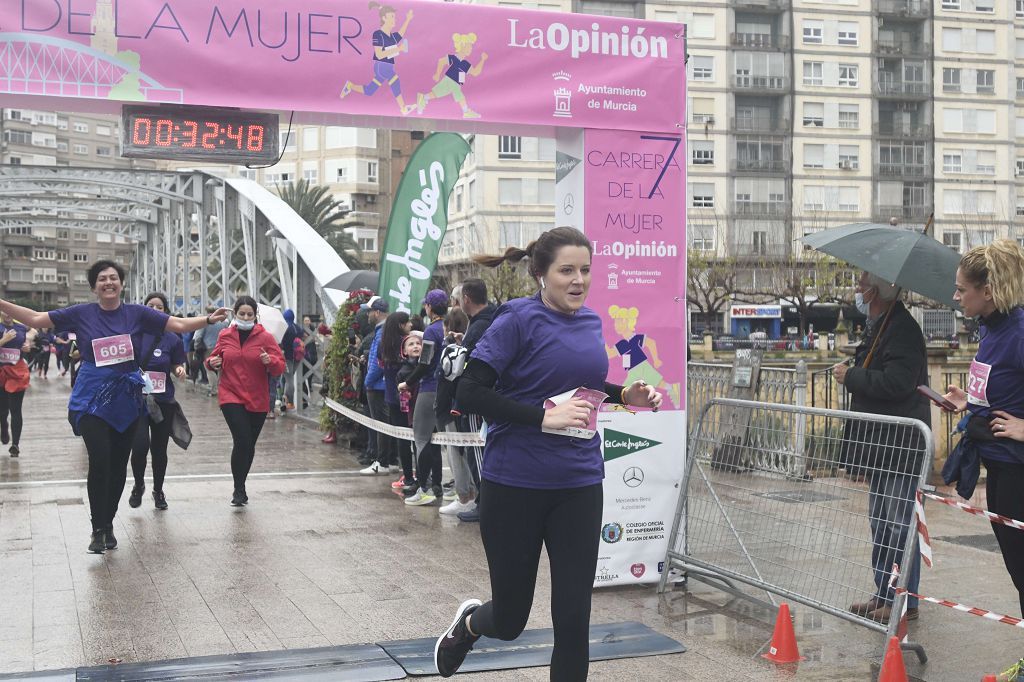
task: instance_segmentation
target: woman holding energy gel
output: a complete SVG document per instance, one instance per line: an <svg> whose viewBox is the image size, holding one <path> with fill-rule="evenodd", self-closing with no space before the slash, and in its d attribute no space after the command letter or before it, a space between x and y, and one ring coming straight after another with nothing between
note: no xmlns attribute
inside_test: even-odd
<svg viewBox="0 0 1024 682"><path fill-rule="evenodd" d="M87 277L96 299L94 303L79 304L45 313L0 300L0 313L11 316L34 328L53 328L55 332L75 332L81 365L69 402L69 420L76 435L82 436L88 452L88 493L92 524L92 533L88 551L99 554L117 546L113 522L124 486L137 423L144 410L143 389L145 382L139 364L142 360L144 334L156 335L168 331L179 333L195 330L226 318L229 311L223 308L206 317L176 318L143 305L123 303L122 298L125 269L114 261L100 260L89 268Z"/></svg>
<svg viewBox="0 0 1024 682"><path fill-rule="evenodd" d="M560 682L585 681L589 664L589 626L592 590L600 538L604 468L599 436L586 440L544 431L588 427L596 404L572 399L545 409L546 400L581 387L607 393L611 402L658 409L662 398L653 388L638 380L627 388L606 383L609 365L599 316L584 305L591 282L592 244L580 231L561 226L547 232L525 249L509 248L504 256L476 258L478 262L492 267L529 258L529 271L541 290L533 297L512 300L502 306L475 348L457 389L457 401L485 418L488 424L481 488L480 529L489 567L492 601L466 600L458 609L451 627L435 643L435 662L442 677L454 675L479 636L514 641L526 626L532 605L541 548L546 547L551 568L552 612L555 640L549 677Z"/></svg>

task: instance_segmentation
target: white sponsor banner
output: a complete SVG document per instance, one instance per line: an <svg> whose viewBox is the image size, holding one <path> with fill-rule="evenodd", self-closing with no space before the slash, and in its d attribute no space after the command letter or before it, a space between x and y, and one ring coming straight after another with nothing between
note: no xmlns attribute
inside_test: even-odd
<svg viewBox="0 0 1024 682"><path fill-rule="evenodd" d="M604 506L595 587L655 582L659 580L666 551L685 463L686 411L628 413L615 411L601 413L598 423L605 459Z"/></svg>

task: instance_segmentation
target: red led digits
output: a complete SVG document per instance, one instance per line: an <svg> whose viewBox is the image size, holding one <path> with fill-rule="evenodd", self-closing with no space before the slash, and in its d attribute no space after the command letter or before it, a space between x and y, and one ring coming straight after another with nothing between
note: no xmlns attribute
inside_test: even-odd
<svg viewBox="0 0 1024 682"><path fill-rule="evenodd" d="M242 144L244 125L238 125L236 129L230 124L228 124L226 130L226 137L230 140L234 140L236 144L236 149L242 149Z"/></svg>
<svg viewBox="0 0 1024 682"><path fill-rule="evenodd" d="M135 118L133 129L133 144L140 145L147 145L150 143L152 124L150 118Z"/></svg>
<svg viewBox="0 0 1024 682"><path fill-rule="evenodd" d="M205 149L217 149L216 144L213 142L219 134L220 127L216 122L204 121L204 127L208 130L202 135L201 146Z"/></svg>
<svg viewBox="0 0 1024 682"><path fill-rule="evenodd" d="M184 148L196 148L198 141L198 131L199 127L197 122L192 120L185 120L183 123L184 133L190 140L181 145Z"/></svg>
<svg viewBox="0 0 1024 682"><path fill-rule="evenodd" d="M167 147L171 145L173 137L173 122L168 119L162 119L157 121L156 127L155 142L157 146Z"/></svg>
<svg viewBox="0 0 1024 682"><path fill-rule="evenodd" d="M264 126L260 125L250 125L247 138L247 149L250 151L263 151L264 135Z"/></svg>

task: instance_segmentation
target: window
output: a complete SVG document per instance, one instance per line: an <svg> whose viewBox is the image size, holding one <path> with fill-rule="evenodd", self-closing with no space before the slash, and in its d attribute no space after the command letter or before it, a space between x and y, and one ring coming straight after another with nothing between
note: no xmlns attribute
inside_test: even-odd
<svg viewBox="0 0 1024 682"><path fill-rule="evenodd" d="M265 179L266 184L274 184L272 185L284 184L292 182L294 174L290 172L266 172Z"/></svg>
<svg viewBox="0 0 1024 682"><path fill-rule="evenodd" d="M858 72L858 66L854 64L839 64L839 77L838 82L839 86L848 87L857 87L859 79Z"/></svg>
<svg viewBox="0 0 1024 682"><path fill-rule="evenodd" d="M698 13L694 13L691 20L687 22L689 31L688 37L698 39L714 39L715 35L715 23L713 14Z"/></svg>
<svg viewBox="0 0 1024 682"><path fill-rule="evenodd" d="M691 186L691 206L695 208L714 208L714 185L710 183L693 183Z"/></svg>
<svg viewBox="0 0 1024 682"><path fill-rule="evenodd" d="M499 159L522 159L522 138L518 136L499 136L499 150L498 155Z"/></svg>
<svg viewBox="0 0 1024 682"><path fill-rule="evenodd" d="M255 181L257 180L257 171L253 169L241 168L243 169L239 169L239 176L244 179Z"/></svg>
<svg viewBox="0 0 1024 682"><path fill-rule="evenodd" d="M336 169L336 182L342 183L343 182L347 182L348 174L348 168L344 166L341 166Z"/></svg>
<svg viewBox="0 0 1024 682"><path fill-rule="evenodd" d="M713 56L705 56L693 55L691 58L691 79L695 81L710 81L714 79L714 60Z"/></svg>
<svg viewBox="0 0 1024 682"><path fill-rule="evenodd" d="M943 112L943 124L944 132L955 132L989 134L995 134L995 110L946 108Z"/></svg>
<svg viewBox="0 0 1024 682"><path fill-rule="evenodd" d="M1016 0L1015 6L1016 4L1015 14L1016 18L1024 18L1024 0Z"/></svg>
<svg viewBox="0 0 1024 682"><path fill-rule="evenodd" d="M838 187L838 211L856 212L860 210L860 199L857 187Z"/></svg>
<svg viewBox="0 0 1024 682"><path fill-rule="evenodd" d="M476 205L475 198L476 184L476 180L470 180L468 184L467 193L468 200L468 204L469 208L474 208Z"/></svg>
<svg viewBox="0 0 1024 682"><path fill-rule="evenodd" d="M64 118L57 118L57 128L64 131L68 130L68 119Z"/></svg>
<svg viewBox="0 0 1024 682"><path fill-rule="evenodd" d="M961 0L942 0L942 9L947 10L959 11L961 8Z"/></svg>
<svg viewBox="0 0 1024 682"><path fill-rule="evenodd" d="M845 170L855 170L859 168L859 148L854 145L839 145L838 168Z"/></svg>
<svg viewBox="0 0 1024 682"><path fill-rule="evenodd" d="M943 234L943 244L957 252L961 252L962 244L962 233L946 231Z"/></svg>
<svg viewBox="0 0 1024 682"><path fill-rule="evenodd" d="M80 155L84 155L88 154L88 146L81 144L75 144L73 148L74 153Z"/></svg>
<svg viewBox="0 0 1024 682"><path fill-rule="evenodd" d="M551 179L540 179L538 182L538 203L545 205L554 205L555 201L555 181Z"/></svg>
<svg viewBox="0 0 1024 682"><path fill-rule="evenodd" d="M701 98L693 97L691 104L691 119L693 123L704 124L714 124L714 104L715 100L712 98Z"/></svg>
<svg viewBox="0 0 1024 682"><path fill-rule="evenodd" d="M805 61L803 64L803 84L806 86L821 86L823 83L823 62L813 62Z"/></svg>
<svg viewBox="0 0 1024 682"><path fill-rule="evenodd" d="M32 136L30 132L11 130L6 130L4 133L4 141L16 144L23 144L27 145L31 144Z"/></svg>
<svg viewBox="0 0 1024 682"><path fill-rule="evenodd" d="M981 13L994 13L994 0L975 0L975 11Z"/></svg>
<svg viewBox="0 0 1024 682"><path fill-rule="evenodd" d="M976 31L976 43L975 48L978 53L987 54L995 54L996 50L995 35L995 30L979 30Z"/></svg>
<svg viewBox="0 0 1024 682"><path fill-rule="evenodd" d="M365 253L373 253L377 251L376 244L376 237L359 237L357 242L361 251Z"/></svg>
<svg viewBox="0 0 1024 682"><path fill-rule="evenodd" d="M1019 158L1016 160L1015 171L1015 176L1024 176L1024 158Z"/></svg>
<svg viewBox="0 0 1024 682"><path fill-rule="evenodd" d="M378 171L379 165L377 161L369 161L366 163L367 179L367 183L376 184L378 181Z"/></svg>
<svg viewBox="0 0 1024 682"><path fill-rule="evenodd" d="M840 104L838 114L838 127L846 129L855 129L859 128L859 104Z"/></svg>
<svg viewBox="0 0 1024 682"><path fill-rule="evenodd" d="M88 241L89 237L89 233L85 231L73 231L73 239L76 241Z"/></svg>
<svg viewBox="0 0 1024 682"><path fill-rule="evenodd" d="M518 178L513 179L498 179L499 199L499 204L506 205L522 204L522 181Z"/></svg>
<svg viewBox="0 0 1024 682"><path fill-rule="evenodd" d="M73 125L74 132L88 134L89 132L89 128L88 124L80 122L75 122Z"/></svg>
<svg viewBox="0 0 1024 682"><path fill-rule="evenodd" d="M856 46L859 44L858 25L852 22L839 22L838 37L838 44L841 46Z"/></svg>
<svg viewBox="0 0 1024 682"><path fill-rule="evenodd" d="M59 251L56 255L56 259L58 262L67 263L68 261L68 253L65 251Z"/></svg>
<svg viewBox="0 0 1024 682"><path fill-rule="evenodd" d="M820 21L804 20L802 29L803 33L803 44L823 44L823 34L824 22Z"/></svg>
<svg viewBox="0 0 1024 682"><path fill-rule="evenodd" d="M303 169L303 178L307 183L312 184L318 184L318 168L313 168L311 169Z"/></svg>
<svg viewBox="0 0 1024 682"><path fill-rule="evenodd" d="M1024 78L1018 77L1016 79L1016 94L1018 98L1024 96Z"/></svg>
<svg viewBox="0 0 1024 682"><path fill-rule="evenodd" d="M994 70L983 70L979 69L976 73L977 91L980 94L994 94L995 90L994 81Z"/></svg>
<svg viewBox="0 0 1024 682"><path fill-rule="evenodd" d="M302 144L304 150L310 151L319 149L319 128L315 127L305 127L302 132L303 138Z"/></svg>
<svg viewBox="0 0 1024 682"><path fill-rule="evenodd" d="M102 136L111 136L111 130L109 126L103 125L96 125L96 134Z"/></svg>
<svg viewBox="0 0 1024 682"><path fill-rule="evenodd" d="M943 67L943 92L961 92L961 68L949 68Z"/></svg>
<svg viewBox="0 0 1024 682"><path fill-rule="evenodd" d="M824 104L820 102L805 102L803 109L803 126L808 127L823 127L824 123Z"/></svg>
<svg viewBox="0 0 1024 682"><path fill-rule="evenodd" d="M820 144L804 144L804 154L803 167L806 168L816 169L824 167L824 145Z"/></svg>
<svg viewBox="0 0 1024 682"><path fill-rule="evenodd" d="M941 35L943 50L957 52L962 51L962 29L943 27Z"/></svg>
<svg viewBox="0 0 1024 682"><path fill-rule="evenodd" d="M714 165L714 142L709 140L694 140L690 142L691 148L691 161L692 165Z"/></svg>
<svg viewBox="0 0 1024 682"><path fill-rule="evenodd" d="M73 253L73 263L84 263L88 262L88 254L84 253Z"/></svg>
<svg viewBox="0 0 1024 682"><path fill-rule="evenodd" d="M96 152L97 156L106 157L112 157L112 148L104 146L96 146Z"/></svg>
<svg viewBox="0 0 1024 682"><path fill-rule="evenodd" d="M714 231L713 226L707 225L695 225L689 225L687 230L691 239L690 243L693 250L698 251L715 251L714 240Z"/></svg>
<svg viewBox="0 0 1024 682"><path fill-rule="evenodd" d="M88 281L86 273L75 272L73 282L77 285L85 285Z"/></svg>
<svg viewBox="0 0 1024 682"><path fill-rule="evenodd" d="M70 238L70 230L61 228L57 230L57 238L62 240L66 240Z"/></svg>
<svg viewBox="0 0 1024 682"><path fill-rule="evenodd" d="M975 173L985 175L995 175L995 167L996 155L994 151L990 150L978 150L976 154Z"/></svg>
<svg viewBox="0 0 1024 682"><path fill-rule="evenodd" d="M755 230L752 234L752 250L754 254L766 255L768 252L768 235L767 231L759 230Z"/></svg>
<svg viewBox="0 0 1024 682"><path fill-rule="evenodd" d="M67 153L69 149L68 143L62 140L57 142L57 150L60 152Z"/></svg>
<svg viewBox="0 0 1024 682"><path fill-rule="evenodd" d="M943 173L962 173L962 150L950 150L943 153Z"/></svg>
<svg viewBox="0 0 1024 682"><path fill-rule="evenodd" d="M280 143L280 149L288 151L294 151L296 147L296 133L293 131L279 131Z"/></svg>
<svg viewBox="0 0 1024 682"><path fill-rule="evenodd" d="M57 282L62 285L67 286L69 281L69 273L57 273Z"/></svg>

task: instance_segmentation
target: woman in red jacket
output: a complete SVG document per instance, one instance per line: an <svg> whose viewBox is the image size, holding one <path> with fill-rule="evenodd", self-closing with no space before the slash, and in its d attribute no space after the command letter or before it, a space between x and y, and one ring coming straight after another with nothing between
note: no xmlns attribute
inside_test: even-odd
<svg viewBox="0 0 1024 682"><path fill-rule="evenodd" d="M234 482L234 491L231 502L232 506L242 506L248 503L245 483L254 458L256 443L270 409L268 376L280 376L285 370L285 359L274 337L256 322L257 302L249 296L241 296L234 302L234 324L221 331L216 344L206 361L207 367L221 373L218 392L219 404L233 438L231 465Z"/></svg>

